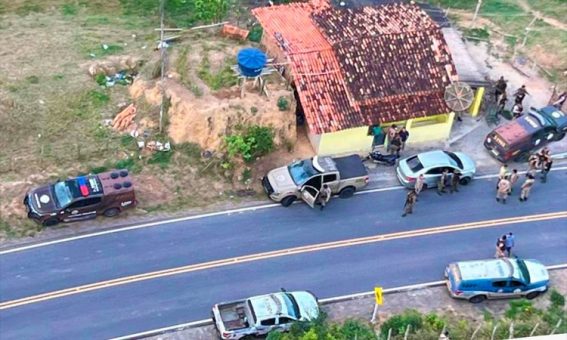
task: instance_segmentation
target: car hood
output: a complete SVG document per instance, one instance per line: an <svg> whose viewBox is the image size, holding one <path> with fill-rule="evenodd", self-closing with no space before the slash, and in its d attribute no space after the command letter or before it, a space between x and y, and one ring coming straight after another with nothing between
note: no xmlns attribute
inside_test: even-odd
<svg viewBox="0 0 567 340"><path fill-rule="evenodd" d="M541 262L534 260L524 260L524 264L525 263L530 275L530 283L535 283L549 280L549 276L547 268Z"/></svg>
<svg viewBox="0 0 567 340"><path fill-rule="evenodd" d="M38 213L49 213L54 212L57 208L53 195L52 185L35 188L28 192L28 202L32 210Z"/></svg>
<svg viewBox="0 0 567 340"><path fill-rule="evenodd" d="M290 294L292 294L297 302L300 310L301 318L305 320L312 320L317 318L319 314L319 308L318 303L316 297L312 294L308 292L294 292Z"/></svg>
<svg viewBox="0 0 567 340"><path fill-rule="evenodd" d="M290 174L287 165L283 167L277 168L269 172L267 176L270 183L275 193L280 193L286 191L293 190L297 187Z"/></svg>
<svg viewBox="0 0 567 340"><path fill-rule="evenodd" d="M476 164L474 160L467 155L463 153L459 152L455 152L455 155L457 155L461 161L463 165L463 170L464 172L469 173L473 175L476 173Z"/></svg>

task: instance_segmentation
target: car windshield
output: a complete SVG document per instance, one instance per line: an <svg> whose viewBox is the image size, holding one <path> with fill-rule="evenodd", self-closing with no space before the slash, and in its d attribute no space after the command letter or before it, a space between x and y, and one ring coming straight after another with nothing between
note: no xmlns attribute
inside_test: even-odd
<svg viewBox="0 0 567 340"><path fill-rule="evenodd" d="M60 182L58 182L53 186L55 195L56 202L59 208L61 208L65 207L69 204L70 204L73 198L70 187L66 184L68 183L64 181Z"/></svg>
<svg viewBox="0 0 567 340"><path fill-rule="evenodd" d="M300 314L299 307L296 300L295 299L292 294L288 293L285 293L284 296L285 296L285 300L286 306L290 316L295 317L293 318L298 319L300 318Z"/></svg>
<svg viewBox="0 0 567 340"><path fill-rule="evenodd" d="M531 279L530 276L529 271L524 261L525 260L517 260L518 267L520 271L522 278L526 284L529 284Z"/></svg>
<svg viewBox="0 0 567 340"><path fill-rule="evenodd" d="M451 162L452 164L457 166L461 169L463 169L463 165L462 162L459 157L455 154L454 153L445 151L445 154L447 154L453 162Z"/></svg>
<svg viewBox="0 0 567 340"><path fill-rule="evenodd" d="M422 164L417 156L414 156L407 159L407 164L412 171L413 172L415 173L422 169L423 169L423 164Z"/></svg>
<svg viewBox="0 0 567 340"><path fill-rule="evenodd" d="M304 160L298 161L293 163L288 166L288 170L295 184L299 186L304 184L307 180L318 173L313 167L310 160Z"/></svg>

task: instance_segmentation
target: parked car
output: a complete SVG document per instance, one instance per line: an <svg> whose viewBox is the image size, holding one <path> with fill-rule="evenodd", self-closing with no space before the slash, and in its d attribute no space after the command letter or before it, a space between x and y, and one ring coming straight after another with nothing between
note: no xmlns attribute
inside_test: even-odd
<svg viewBox="0 0 567 340"><path fill-rule="evenodd" d="M396 171L399 182L404 186L408 188L413 188L416 180L419 175L424 174L425 179L423 189L436 187L442 173L446 168L451 173L458 169L461 173L460 184L467 185L473 178L476 172L475 162L470 157L463 153L459 152L453 152L437 150L422 153L408 157L399 161Z"/></svg>
<svg viewBox="0 0 567 340"><path fill-rule="evenodd" d="M125 209L134 207L137 203L132 181L127 170L115 170L95 175L82 176L46 185L30 190L26 195L23 202L27 209L29 218L45 226L52 226L62 222L66 222L89 219L101 215L112 217L118 215Z"/></svg>
<svg viewBox="0 0 567 340"><path fill-rule="evenodd" d="M287 331L295 321L309 321L318 317L319 313L318 300L313 294L307 291L286 292L282 288L282 292L252 297L251 298L229 302L225 302L214 305L212 309L212 318L219 334L222 339L240 339L249 336L253 336L264 335L273 330L283 331Z"/></svg>
<svg viewBox="0 0 567 340"><path fill-rule="evenodd" d="M546 267L538 261L508 258L457 262L448 265L445 271L446 282L450 295L454 298L467 300L473 303L478 303L488 299L523 297L533 299L548 289L549 277Z"/></svg>
<svg viewBox="0 0 567 340"><path fill-rule="evenodd" d="M279 202L286 207L292 204L296 199L301 198L312 207L315 207L316 199L323 185L327 184L334 195L338 193L341 198L349 198L358 190L367 185L369 179L368 172L359 155L351 155L343 157L322 157L316 156L310 159L301 160L270 171L261 181L265 191L272 200Z"/></svg>
<svg viewBox="0 0 567 340"><path fill-rule="evenodd" d="M547 106L538 110L532 107L528 113L504 125L498 127L488 134L485 138L484 145L491 155L503 163L512 160L526 162L531 152L553 141L558 141L564 138L567 131L567 115L553 106Z"/></svg>

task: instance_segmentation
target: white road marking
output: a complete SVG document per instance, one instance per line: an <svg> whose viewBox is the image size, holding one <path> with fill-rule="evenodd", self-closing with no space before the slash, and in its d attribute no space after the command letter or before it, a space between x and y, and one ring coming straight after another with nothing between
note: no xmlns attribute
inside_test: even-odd
<svg viewBox="0 0 567 340"><path fill-rule="evenodd" d="M92 233L35 244L0 251L0 255L8 254L36 248L82 239L104 235L138 229L163 225L173 223L199 219L217 216L234 214L270 208L280 207L280 203L271 203L273 204L268 204L230 210L221 211L203 214L152 222L98 232ZM404 189L404 186L394 186L392 187L372 189L355 192L355 195L359 195ZM475 179L484 179L498 177L495 173L494 175L486 175L475 177ZM567 170L567 166L561 167L552 168L551 171ZM525 171L518 172L522 175Z"/></svg>
<svg viewBox="0 0 567 340"><path fill-rule="evenodd" d="M108 340L125 340L136 339L149 336L156 335L175 330L181 330L187 328L200 327L213 325L212 319L205 319L197 321L175 325L158 329L123 336L110 339ZM436 281L411 285L389 288L383 290L383 294L390 294L404 291L422 289L440 286L444 285L446 281L442 280L443 281ZM322 304L329 304L341 301L367 297L374 295L374 291L367 291L369 292L364 292L352 294L318 300ZM567 268L567 263L559 264L560 265L547 266L548 270L564 269Z"/></svg>

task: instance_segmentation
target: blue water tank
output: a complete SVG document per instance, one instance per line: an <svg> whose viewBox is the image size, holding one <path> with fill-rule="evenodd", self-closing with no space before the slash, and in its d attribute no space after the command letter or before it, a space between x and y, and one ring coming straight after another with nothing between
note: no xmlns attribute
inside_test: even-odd
<svg viewBox="0 0 567 340"><path fill-rule="evenodd" d="M237 57L237 61L242 75L249 77L255 77L259 75L266 64L267 58L265 53L259 49L255 48L246 48L239 51Z"/></svg>

